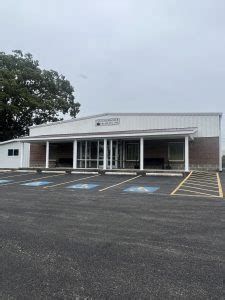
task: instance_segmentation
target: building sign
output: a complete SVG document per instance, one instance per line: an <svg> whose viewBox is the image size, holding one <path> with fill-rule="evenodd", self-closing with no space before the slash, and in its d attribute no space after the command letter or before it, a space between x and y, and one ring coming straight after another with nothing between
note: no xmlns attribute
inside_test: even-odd
<svg viewBox="0 0 225 300"><path fill-rule="evenodd" d="M108 119L99 119L95 121L95 125L98 126L108 126L119 125L120 123L120 118L110 118Z"/></svg>

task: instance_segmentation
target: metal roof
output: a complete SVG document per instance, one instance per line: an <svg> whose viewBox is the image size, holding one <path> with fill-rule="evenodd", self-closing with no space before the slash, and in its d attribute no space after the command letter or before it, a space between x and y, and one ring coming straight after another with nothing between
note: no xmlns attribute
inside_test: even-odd
<svg viewBox="0 0 225 300"><path fill-rule="evenodd" d="M31 126L28 128L37 128L39 127L50 126L65 123L84 120L88 119L97 118L108 116L222 116L222 112L199 112L193 113L189 112L185 113L117 113L114 112L110 113L105 113L93 115L85 116L87 117L73 118L68 120L64 120L55 122L46 123L38 125Z"/></svg>

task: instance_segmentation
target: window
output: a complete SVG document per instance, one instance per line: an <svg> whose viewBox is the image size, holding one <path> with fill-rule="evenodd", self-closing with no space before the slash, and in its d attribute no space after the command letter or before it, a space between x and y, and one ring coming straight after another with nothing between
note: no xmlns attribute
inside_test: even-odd
<svg viewBox="0 0 225 300"><path fill-rule="evenodd" d="M13 156L13 149L8 149L8 156Z"/></svg>
<svg viewBox="0 0 225 300"><path fill-rule="evenodd" d="M168 151L169 161L184 161L184 143L180 142L172 142L168 144Z"/></svg>
<svg viewBox="0 0 225 300"><path fill-rule="evenodd" d="M19 154L19 149L14 149L14 156L18 156Z"/></svg>
<svg viewBox="0 0 225 300"><path fill-rule="evenodd" d="M8 149L8 156L19 156L19 149Z"/></svg>
<svg viewBox="0 0 225 300"><path fill-rule="evenodd" d="M129 161L138 161L139 159L139 144L137 143L127 143L126 146L126 160Z"/></svg>

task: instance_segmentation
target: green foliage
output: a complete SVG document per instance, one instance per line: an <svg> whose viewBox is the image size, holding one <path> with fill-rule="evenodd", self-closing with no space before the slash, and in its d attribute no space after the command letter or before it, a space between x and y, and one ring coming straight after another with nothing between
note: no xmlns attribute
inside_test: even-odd
<svg viewBox="0 0 225 300"><path fill-rule="evenodd" d="M27 134L29 126L35 125L47 122L52 122L62 120L64 116L68 114L72 117L75 117L79 111L80 104L74 101L74 90L70 83L63 75L59 75L56 71L50 70L42 70L39 66L39 62L33 59L32 55L28 53L24 55L21 50L16 50L11 54L6 54L0 51L0 141L11 139Z"/></svg>

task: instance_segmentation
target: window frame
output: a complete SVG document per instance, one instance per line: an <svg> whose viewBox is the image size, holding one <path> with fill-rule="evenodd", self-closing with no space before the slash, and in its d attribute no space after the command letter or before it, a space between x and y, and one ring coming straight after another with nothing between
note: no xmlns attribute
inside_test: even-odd
<svg viewBox="0 0 225 300"><path fill-rule="evenodd" d="M183 142L169 142L168 145L168 161L171 162L184 162L185 160L185 143ZM170 145L173 144L182 144L183 148L182 154L183 158L181 159L171 159L170 156L171 156L170 151Z"/></svg>
<svg viewBox="0 0 225 300"><path fill-rule="evenodd" d="M14 149L10 148L8 150L8 157L19 157L20 154L18 153L20 152L18 148Z"/></svg>

